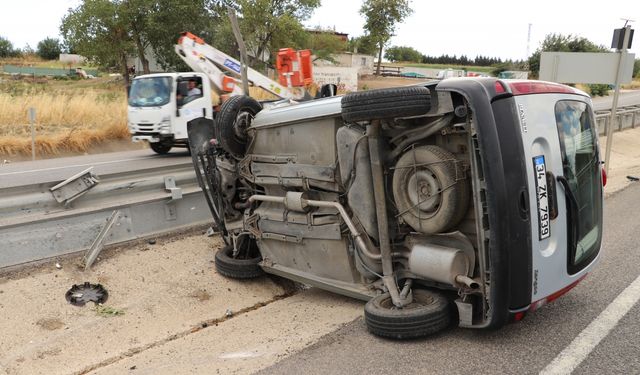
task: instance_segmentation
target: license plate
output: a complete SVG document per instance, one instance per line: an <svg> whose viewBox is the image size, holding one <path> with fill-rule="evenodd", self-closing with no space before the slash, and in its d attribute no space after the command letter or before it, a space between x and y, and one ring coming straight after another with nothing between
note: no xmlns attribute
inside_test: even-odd
<svg viewBox="0 0 640 375"><path fill-rule="evenodd" d="M539 236L539 240L547 239L550 235L550 228L549 205L546 171L545 159L543 155L533 157L534 168L536 183L537 206L538 210Z"/></svg>

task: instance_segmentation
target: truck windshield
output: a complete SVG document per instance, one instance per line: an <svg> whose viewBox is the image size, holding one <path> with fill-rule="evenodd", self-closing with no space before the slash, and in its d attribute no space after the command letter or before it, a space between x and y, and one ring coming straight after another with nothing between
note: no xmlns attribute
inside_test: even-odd
<svg viewBox="0 0 640 375"><path fill-rule="evenodd" d="M169 102L172 90L171 87L171 77L151 77L149 78L139 78L133 80L130 90L128 102L130 106L137 107L144 107L161 106Z"/></svg>
<svg viewBox="0 0 640 375"><path fill-rule="evenodd" d="M569 210L568 225L569 231L568 250L568 273L576 273L587 265L596 256L600 246L602 231L602 194L601 169L596 141L597 132L593 125L594 121L589 107L583 102L566 100L557 102L555 109L556 119L562 153L563 168L564 176L575 199L577 206Z"/></svg>

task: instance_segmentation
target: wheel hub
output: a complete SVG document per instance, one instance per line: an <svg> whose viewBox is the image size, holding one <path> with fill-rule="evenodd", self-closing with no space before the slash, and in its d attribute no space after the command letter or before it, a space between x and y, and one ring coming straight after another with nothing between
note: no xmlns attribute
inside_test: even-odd
<svg viewBox="0 0 640 375"><path fill-rule="evenodd" d="M440 204L440 197L441 185L435 176L429 170L419 170L408 179L407 188L407 192L409 200L412 206L428 214L436 211Z"/></svg>

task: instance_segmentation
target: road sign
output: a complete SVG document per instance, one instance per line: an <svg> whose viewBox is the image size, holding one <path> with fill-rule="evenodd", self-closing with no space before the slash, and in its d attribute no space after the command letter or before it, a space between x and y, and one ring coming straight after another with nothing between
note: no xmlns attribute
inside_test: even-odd
<svg viewBox="0 0 640 375"><path fill-rule="evenodd" d="M541 52L540 72L539 76L541 80L564 83L583 83L606 84L615 84L618 73L618 64L621 63L620 67L621 71L620 79L620 83L631 83L632 77L635 55L630 53L625 54L623 61L620 61L620 53L597 53L575 52Z"/></svg>

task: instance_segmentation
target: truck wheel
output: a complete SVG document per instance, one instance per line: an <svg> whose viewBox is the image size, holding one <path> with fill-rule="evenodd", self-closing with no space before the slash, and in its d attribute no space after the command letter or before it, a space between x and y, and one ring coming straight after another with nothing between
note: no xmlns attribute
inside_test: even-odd
<svg viewBox="0 0 640 375"><path fill-rule="evenodd" d="M415 230L420 233L433 234L443 232L457 224L467 212L469 199L469 185L465 175L456 164L455 156L447 151L437 146L420 146L411 149L401 156L396 164L392 183L394 200L403 220Z"/></svg>
<svg viewBox="0 0 640 375"><path fill-rule="evenodd" d="M236 157L243 157L246 150L247 138L247 129L249 128L254 117L262 108L259 102L249 96L241 95L231 97L224 102L217 117L215 129L216 133L216 139L223 149Z"/></svg>
<svg viewBox="0 0 640 375"><path fill-rule="evenodd" d="M446 328L450 322L450 312L449 303L445 297L438 293L420 289L413 289L413 302L402 308L398 308L393 305L390 295L386 293L375 297L367 302L364 309L365 322L369 331L375 335L388 338L399 339L407 339L428 336L436 333Z"/></svg>
<svg viewBox="0 0 640 375"><path fill-rule="evenodd" d="M343 96L341 103L342 111L342 117L345 122L349 122L368 121L378 119L388 119L402 117L418 116L426 114L431 108L430 90L428 88L415 86L416 87L409 87L389 88L349 93Z"/></svg>
<svg viewBox="0 0 640 375"><path fill-rule="evenodd" d="M215 256L215 263L216 271L220 274L227 277L237 279L247 279L259 277L265 273L258 264L262 259L262 258L254 242L252 241L246 252L241 251L238 257L233 258L233 245L228 245L219 250Z"/></svg>
<svg viewBox="0 0 640 375"><path fill-rule="evenodd" d="M159 142L152 142L154 143L149 143L151 149L158 154L159 154L163 155L168 153L172 147L170 144L163 143Z"/></svg>

